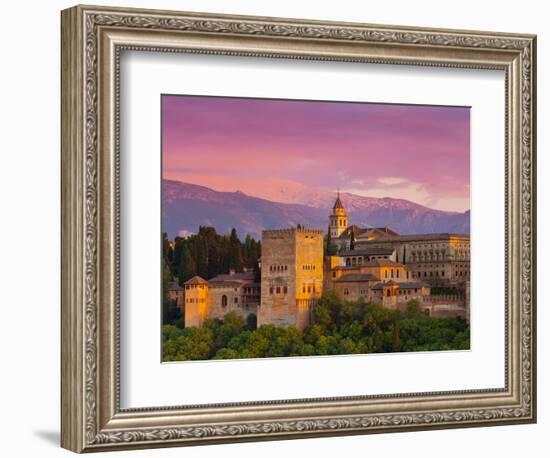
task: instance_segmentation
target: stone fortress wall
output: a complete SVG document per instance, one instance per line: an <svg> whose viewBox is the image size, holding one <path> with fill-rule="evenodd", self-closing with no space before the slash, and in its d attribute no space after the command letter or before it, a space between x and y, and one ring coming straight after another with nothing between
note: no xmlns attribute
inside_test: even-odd
<svg viewBox="0 0 550 458"><path fill-rule="evenodd" d="M336 255L324 257L324 231L314 229L297 228L266 230L262 231L261 279L256 283L252 272L222 274L208 281L196 276L184 284L183 299L180 287L169 291L169 297L174 297L185 305L185 326L201 326L206 318L222 319L228 312L234 312L246 318L251 313L256 314L258 326L269 324L280 326L291 326L302 329L309 325L312 311L324 291L331 290L347 301L375 301L389 308L404 309L410 300L417 300L426 314L437 316L460 316L469 319L470 236L458 234L436 234L400 235L387 228L362 228L347 226L348 218L339 195L329 218L329 231L338 249ZM431 296L431 287L459 287L467 293L461 296Z"/></svg>
<svg viewBox="0 0 550 458"><path fill-rule="evenodd" d="M261 305L258 310L258 325L265 324L272 324L302 328L309 324L311 310L323 289L323 232L319 230L313 230L300 228L262 231L261 291Z"/></svg>

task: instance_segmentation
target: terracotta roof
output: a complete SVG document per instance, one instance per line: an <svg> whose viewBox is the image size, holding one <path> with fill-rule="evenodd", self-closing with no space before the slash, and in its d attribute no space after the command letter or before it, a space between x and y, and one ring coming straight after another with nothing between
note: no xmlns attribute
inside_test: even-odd
<svg viewBox="0 0 550 458"><path fill-rule="evenodd" d="M377 247L369 247L365 248L351 250L347 250L337 253L337 256L343 257L344 256L361 256L384 255L391 255L395 251L393 248Z"/></svg>
<svg viewBox="0 0 550 458"><path fill-rule="evenodd" d="M230 287L234 288L235 287L239 287L243 286L243 282L237 281L214 281L210 280L208 283L210 287Z"/></svg>
<svg viewBox="0 0 550 458"><path fill-rule="evenodd" d="M206 285L209 283L201 277L199 276L194 276L189 280L184 283L186 285L192 285L201 284Z"/></svg>
<svg viewBox="0 0 550 458"><path fill-rule="evenodd" d="M372 286L371 289L376 290L382 290L384 286L395 286L399 285L395 282L393 281L389 281L384 283L382 282L378 283Z"/></svg>
<svg viewBox="0 0 550 458"><path fill-rule="evenodd" d="M236 273L224 274L220 274L216 276L209 280L210 282L215 281L224 281L229 280L231 281L254 280L254 273L255 272L252 271L248 272Z"/></svg>
<svg viewBox="0 0 550 458"><path fill-rule="evenodd" d="M403 267L403 264L398 263L389 259L374 259L360 265L360 267L371 267L375 266L382 267Z"/></svg>
<svg viewBox="0 0 550 458"><path fill-rule="evenodd" d="M357 225L353 225L340 234L339 238L349 238L352 232L358 239L371 237L382 238L386 237L387 238L396 237L400 235L398 233L386 227L361 228Z"/></svg>
<svg viewBox="0 0 550 458"><path fill-rule="evenodd" d="M392 280L389 281L384 283L382 282L376 284L371 287L371 289L376 290L382 290L384 286L397 286L401 289L419 289L423 287L426 287L427 285L421 282L407 282L399 283L395 282Z"/></svg>
<svg viewBox="0 0 550 458"><path fill-rule="evenodd" d="M359 226L355 225L349 225L338 237L338 238L343 239L350 238L352 231L356 238L359 234L360 234L362 230Z"/></svg>
<svg viewBox="0 0 550 458"><path fill-rule="evenodd" d="M373 242L390 241L406 241L443 240L447 240L451 238L457 238L470 239L470 234L446 233L429 233L427 234L421 234L399 235L392 237L382 237Z"/></svg>
<svg viewBox="0 0 550 458"><path fill-rule="evenodd" d="M210 279L208 283L212 286L235 286L248 285L254 283L254 272L241 272L243 273L221 274L216 276Z"/></svg>
<svg viewBox="0 0 550 458"><path fill-rule="evenodd" d="M427 287L428 285L422 282L402 282L404 283L399 283L399 287L403 289L407 288L409 289L413 289Z"/></svg>
<svg viewBox="0 0 550 458"><path fill-rule="evenodd" d="M357 274L354 273L350 274L346 274L333 281L337 282L341 282L343 283L350 282L363 282L374 281L378 280L376 277L370 274L363 274L359 273Z"/></svg>

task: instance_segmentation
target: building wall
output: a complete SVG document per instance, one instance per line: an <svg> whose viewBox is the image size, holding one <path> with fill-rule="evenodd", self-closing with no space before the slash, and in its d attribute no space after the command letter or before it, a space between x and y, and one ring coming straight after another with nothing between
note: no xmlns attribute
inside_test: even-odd
<svg viewBox="0 0 550 458"><path fill-rule="evenodd" d="M323 289L323 235L322 231L310 230L296 230L296 321L295 326L301 329L309 325L311 310L321 296Z"/></svg>
<svg viewBox="0 0 550 458"><path fill-rule="evenodd" d="M337 256L328 256L324 258L323 265L323 290L325 291L333 289L333 281L339 276L339 272L335 268L341 265L341 258Z"/></svg>
<svg viewBox="0 0 550 458"><path fill-rule="evenodd" d="M261 303L258 312L258 325L269 324L302 328L309 324L310 311L316 300L321 295L323 286L323 235L322 231L304 229L265 230L262 235Z"/></svg>
<svg viewBox="0 0 550 458"><path fill-rule="evenodd" d="M296 284L295 280L296 272L296 241L294 229L263 231L262 236L262 258L261 281L261 304L258 311L258 325L267 324L272 324L285 326L293 324L289 316L295 306L296 292Z"/></svg>
<svg viewBox="0 0 550 458"><path fill-rule="evenodd" d="M413 273L413 278L428 282L433 285L461 286L470 279L470 241L468 237L452 236L445 238L430 240L424 240L404 241L398 238L384 240L356 241L357 249L369 247L381 247L392 248L396 250L395 257L396 262L403 263Z"/></svg>
<svg viewBox="0 0 550 458"><path fill-rule="evenodd" d="M234 312L246 319L247 316L252 313L256 314L258 304L250 304L243 301L243 286L235 284L236 285L218 285L209 287L208 304L208 318L215 319L222 319L228 312Z"/></svg>
<svg viewBox="0 0 550 458"><path fill-rule="evenodd" d="M342 300L355 302L361 300L367 302L371 299L372 293L369 287L379 282L376 280L372 281L350 282L335 282L332 289L337 293Z"/></svg>
<svg viewBox="0 0 550 458"><path fill-rule="evenodd" d="M208 285L199 284L197 285L185 285L185 327L195 326L200 327L208 316L208 306L207 302L208 298Z"/></svg>
<svg viewBox="0 0 550 458"><path fill-rule="evenodd" d="M168 293L168 299L171 301L175 302L177 308L183 311L184 306L185 302L185 297L184 290L182 289L178 289L176 290L169 290Z"/></svg>

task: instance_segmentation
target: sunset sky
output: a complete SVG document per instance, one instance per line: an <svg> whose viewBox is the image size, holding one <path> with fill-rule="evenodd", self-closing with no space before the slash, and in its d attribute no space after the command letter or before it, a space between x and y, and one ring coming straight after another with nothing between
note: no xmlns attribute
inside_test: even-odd
<svg viewBox="0 0 550 458"><path fill-rule="evenodd" d="M222 191L241 191L246 194L276 200L279 188L330 191L339 190L365 196L403 198L435 209L461 211L469 210L470 157L470 109L466 107L449 107L233 98L190 96L162 96L162 131L163 177L201 185Z"/></svg>

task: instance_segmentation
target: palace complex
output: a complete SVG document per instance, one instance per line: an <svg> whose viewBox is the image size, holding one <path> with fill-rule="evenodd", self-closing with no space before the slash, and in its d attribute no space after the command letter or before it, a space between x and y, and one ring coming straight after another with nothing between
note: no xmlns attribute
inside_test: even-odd
<svg viewBox="0 0 550 458"><path fill-rule="evenodd" d="M348 224L348 216L338 194L330 216L328 234L321 230L297 228L262 231L261 277L259 282L255 281L253 272L231 272L208 280L195 276L180 287L175 283L169 287L169 297L181 307L185 317L185 326L201 326L205 319L216 318L222 319L228 312L233 311L245 317L252 313L256 315L258 326L265 324L296 327L302 329L309 324L312 310L324 291L334 290L344 301L374 301L392 309L404 309L410 300L417 300L425 314L436 316L460 316L469 319L470 235L448 233L401 235L388 228L362 228ZM454 295L432 295L432 288L445 291L442 287L453 287ZM335 254L324 256L326 245Z"/></svg>

